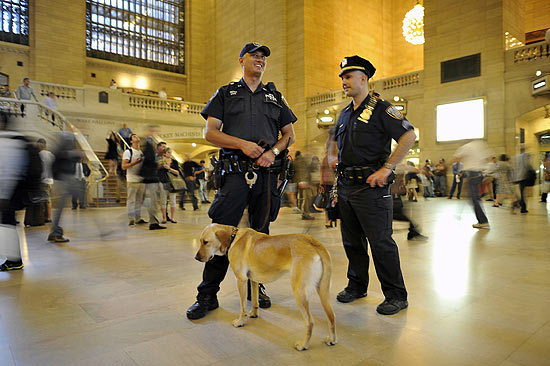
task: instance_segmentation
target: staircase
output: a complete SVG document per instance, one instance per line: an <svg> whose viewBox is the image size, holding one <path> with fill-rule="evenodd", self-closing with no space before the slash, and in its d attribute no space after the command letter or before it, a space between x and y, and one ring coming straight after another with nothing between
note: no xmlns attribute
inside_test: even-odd
<svg viewBox="0 0 550 366"><path fill-rule="evenodd" d="M93 192L93 205L96 207L113 207L126 206L127 193L125 180L122 180L118 177L114 176L110 176L105 180L91 185L90 188ZM95 152L102 164L107 168L109 164L108 160L104 159L105 152Z"/></svg>

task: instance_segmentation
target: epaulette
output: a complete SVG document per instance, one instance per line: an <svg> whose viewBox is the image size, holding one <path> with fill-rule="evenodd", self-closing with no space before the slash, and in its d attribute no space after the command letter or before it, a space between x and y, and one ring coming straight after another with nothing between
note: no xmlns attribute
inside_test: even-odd
<svg viewBox="0 0 550 366"><path fill-rule="evenodd" d="M277 91L275 84L273 82L269 82L265 85L266 89L267 89L273 92Z"/></svg>

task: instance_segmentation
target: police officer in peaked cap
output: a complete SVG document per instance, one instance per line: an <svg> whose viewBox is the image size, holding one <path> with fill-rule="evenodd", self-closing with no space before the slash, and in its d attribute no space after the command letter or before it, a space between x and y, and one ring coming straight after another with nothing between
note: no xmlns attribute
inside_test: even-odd
<svg viewBox="0 0 550 366"><path fill-rule="evenodd" d="M378 313L386 315L395 314L408 306L406 290L400 266L398 248L392 237L392 198L389 185L394 175L395 166L404 158L416 139L414 128L404 116L391 104L378 98L376 93L369 94L368 83L376 69L369 61L358 56L352 56L342 59L339 76L342 80L342 86L347 96L352 97L352 102L342 110L336 125L336 130L329 147L329 164L338 172L338 207L341 219L341 231L344 248L349 262L347 274L348 286L337 295L337 300L345 304L366 296L369 279L369 259L367 243L371 245L371 251L376 271L385 299L377 308ZM391 153L391 139L398 141L396 149Z"/></svg>
<svg viewBox="0 0 550 366"><path fill-rule="evenodd" d="M220 163L223 168L223 181L208 212L212 222L237 227L247 206L250 228L269 234L269 223L277 217L280 206L280 199L277 188L277 175L281 171L283 151L295 141L293 124L297 119L289 107L285 99L272 83L262 84L262 77L266 67L266 59L271 53L267 46L256 43L247 43L242 50L238 59L243 71L242 78L218 89L201 113L206 120L206 140L220 147ZM198 287L197 301L187 310L187 317L192 320L204 317L208 311L218 308L217 291L226 274L229 262L227 256L215 256L212 260L206 263L203 272L203 280ZM265 308L270 307L270 299L260 285L259 306Z"/></svg>

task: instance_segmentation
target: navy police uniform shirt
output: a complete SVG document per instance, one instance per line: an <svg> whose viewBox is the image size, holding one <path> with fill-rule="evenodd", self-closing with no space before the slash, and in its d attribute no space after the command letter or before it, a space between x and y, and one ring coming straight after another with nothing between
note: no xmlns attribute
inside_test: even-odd
<svg viewBox="0 0 550 366"><path fill-rule="evenodd" d="M414 129L410 122L392 105L387 101L379 100L374 109L371 117L367 119L364 111L371 97L370 93L357 109L353 110L353 102L343 109L338 119L334 138L338 145L338 162L345 167L352 166L363 166L375 164L384 164L391 152L391 139L398 140L406 132Z"/></svg>
<svg viewBox="0 0 550 366"><path fill-rule="evenodd" d="M279 131L285 126L298 120L289 107L281 93L275 89L273 83L265 84L261 83L253 93L242 78L237 82L232 82L218 89L201 113L206 120L209 115L222 121L222 132L232 136L256 143L263 139L272 147L278 141Z"/></svg>

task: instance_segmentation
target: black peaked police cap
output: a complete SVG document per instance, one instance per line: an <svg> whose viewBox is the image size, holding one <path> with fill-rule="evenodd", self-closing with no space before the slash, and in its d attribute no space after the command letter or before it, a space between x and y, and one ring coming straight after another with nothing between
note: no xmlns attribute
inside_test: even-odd
<svg viewBox="0 0 550 366"><path fill-rule="evenodd" d="M243 57L245 53L250 53L254 52L258 50L262 50L264 53L266 57L270 56L270 49L266 46L258 43L252 42L254 43L247 43L243 48L240 53L240 57Z"/></svg>
<svg viewBox="0 0 550 366"><path fill-rule="evenodd" d="M350 71L358 70L363 72L370 78L375 74L376 68L367 60L359 56L355 55L356 56L351 56L345 57L342 61L340 65L341 68L339 74L340 78L344 73Z"/></svg>

